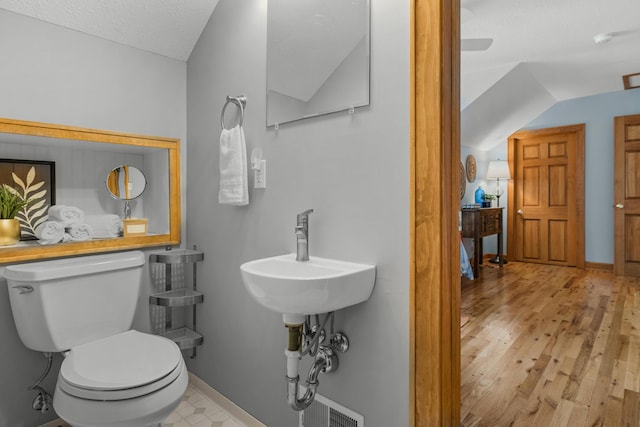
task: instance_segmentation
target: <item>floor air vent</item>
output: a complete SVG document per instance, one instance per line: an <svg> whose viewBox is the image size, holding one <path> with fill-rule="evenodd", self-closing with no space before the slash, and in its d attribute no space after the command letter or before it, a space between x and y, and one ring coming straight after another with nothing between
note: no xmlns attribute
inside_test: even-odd
<svg viewBox="0 0 640 427"><path fill-rule="evenodd" d="M314 402L305 410L300 412L299 419L299 427L364 427L364 417L330 400L323 396L316 394ZM304 387L301 387L304 394Z"/></svg>

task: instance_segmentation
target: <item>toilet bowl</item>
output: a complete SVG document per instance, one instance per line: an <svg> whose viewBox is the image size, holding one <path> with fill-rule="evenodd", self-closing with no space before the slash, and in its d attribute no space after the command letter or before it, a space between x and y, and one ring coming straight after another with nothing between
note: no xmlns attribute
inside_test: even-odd
<svg viewBox="0 0 640 427"><path fill-rule="evenodd" d="M65 357L61 366L53 399L53 407L59 417L75 427L128 427L159 426L179 404L188 384L188 373L179 347L167 338L130 329L137 301L145 258L141 251L126 252L37 262L6 267L5 274L8 283L11 306L18 333L26 347L41 352L61 352Z"/></svg>
<svg viewBox="0 0 640 427"><path fill-rule="evenodd" d="M82 345L70 350L62 363L54 395L53 405L58 415L74 427L113 426L153 426L161 424L178 405L188 385L188 374L180 351L173 342L165 338L131 330L126 332Z"/></svg>

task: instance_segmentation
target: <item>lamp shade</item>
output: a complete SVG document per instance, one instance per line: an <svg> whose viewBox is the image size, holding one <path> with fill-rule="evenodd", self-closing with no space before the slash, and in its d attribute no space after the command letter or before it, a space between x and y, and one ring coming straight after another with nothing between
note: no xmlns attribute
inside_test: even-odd
<svg viewBox="0 0 640 427"><path fill-rule="evenodd" d="M503 160L498 160L494 161L490 161L487 172L486 179L507 179L505 180L511 179L511 176L508 162Z"/></svg>

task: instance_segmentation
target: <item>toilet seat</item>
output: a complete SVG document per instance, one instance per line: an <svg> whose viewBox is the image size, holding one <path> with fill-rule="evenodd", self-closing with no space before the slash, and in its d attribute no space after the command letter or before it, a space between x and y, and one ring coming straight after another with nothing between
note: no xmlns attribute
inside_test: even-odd
<svg viewBox="0 0 640 427"><path fill-rule="evenodd" d="M166 338L131 330L126 332L81 345L71 349L61 366L58 382L60 389L73 396L84 399L107 401L130 399L152 393L172 383L182 372L184 363L180 350L174 342Z"/></svg>

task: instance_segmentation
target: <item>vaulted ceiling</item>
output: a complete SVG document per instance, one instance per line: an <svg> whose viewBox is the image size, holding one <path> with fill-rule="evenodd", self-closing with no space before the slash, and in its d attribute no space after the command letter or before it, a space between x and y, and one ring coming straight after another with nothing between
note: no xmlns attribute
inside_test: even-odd
<svg viewBox="0 0 640 427"><path fill-rule="evenodd" d="M493 38L493 44L485 51L461 52L461 65L462 144L486 150L506 140L508 136L536 117L556 102L591 95L623 90L622 75L640 72L640 0L462 0L462 38ZM611 41L597 44L593 38L600 34L611 34Z"/></svg>
<svg viewBox="0 0 640 427"><path fill-rule="evenodd" d="M462 143L482 149L490 148L558 101L623 89L622 75L640 72L640 0L461 0L462 39L490 38L494 41L487 51L461 52L461 69ZM0 8L29 16L99 37L180 60L186 61L219 0L0 0ZM612 38L608 43L595 44L594 35L610 33ZM376 7L376 0L372 0L372 9Z"/></svg>
<svg viewBox="0 0 640 427"><path fill-rule="evenodd" d="M4 9L119 43L180 60L186 61L192 51L219 0L0 0L0 9Z"/></svg>

